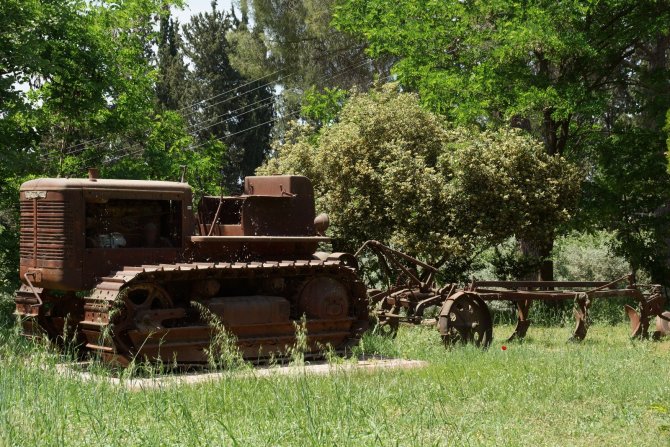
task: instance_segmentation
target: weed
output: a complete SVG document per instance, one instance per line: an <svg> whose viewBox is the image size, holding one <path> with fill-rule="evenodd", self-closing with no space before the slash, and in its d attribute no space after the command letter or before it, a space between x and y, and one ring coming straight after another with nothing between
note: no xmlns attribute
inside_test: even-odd
<svg viewBox="0 0 670 447"><path fill-rule="evenodd" d="M202 319L207 322L208 326L212 329L212 336L209 348L205 350L209 364L212 369L217 369L232 370L241 368L245 363L238 346L236 337L226 329L221 318L217 315L213 313L206 307L200 303L192 301L191 305L195 307L200 313Z"/></svg>
<svg viewBox="0 0 670 447"><path fill-rule="evenodd" d="M288 349L289 357L292 365L301 366L305 364L305 354L309 349L307 333L306 317L303 313L299 323L294 322L295 334L295 342L293 346Z"/></svg>

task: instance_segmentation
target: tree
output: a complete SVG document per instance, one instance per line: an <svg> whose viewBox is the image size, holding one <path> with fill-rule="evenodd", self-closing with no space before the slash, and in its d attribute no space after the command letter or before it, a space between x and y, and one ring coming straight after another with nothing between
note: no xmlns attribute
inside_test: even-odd
<svg viewBox="0 0 670 447"><path fill-rule="evenodd" d="M268 82L276 82L279 93L274 134L282 139L291 119L305 111L306 102L313 113L315 108L309 104L315 95L329 95L334 92L368 91L374 79L389 77L390 62L385 58L370 58L365 52L365 40L350 33L342 32L332 26L333 11L338 0L250 0L240 0L240 8L243 19L249 16L253 26L237 29L229 33L232 52L230 58L232 65L244 75L256 78L262 77Z"/></svg>
<svg viewBox="0 0 670 447"><path fill-rule="evenodd" d="M103 86L110 81L112 68L105 63L110 63L101 31L95 26L100 14L100 8L92 8L85 14L86 3L78 0L11 0L0 4L0 25L3 30L0 45L0 265L8 266L8 271L13 273L18 265L18 188L22 180L28 173L53 172L59 169L58 157L49 155L85 136L89 129L102 121L96 112L104 105L106 92ZM4 283L11 289L16 285L16 274ZM80 125L85 118L89 119L88 125ZM92 115L98 119L89 120Z"/></svg>
<svg viewBox="0 0 670 447"><path fill-rule="evenodd" d="M582 206L584 210L582 228L594 229L603 228L613 230L616 239L613 245L615 253L623 256L630 262L633 273L644 268L655 283L667 284L670 272L668 264L668 241L670 237L670 182L664 157L659 150L664 141L659 135L633 127L629 127L594 143L598 157L598 163L591 173L589 182L585 184Z"/></svg>
<svg viewBox="0 0 670 447"><path fill-rule="evenodd" d="M309 127L297 125L288 136L285 144L275 148L277 156L266 163L258 173L291 173L307 175L314 181L318 208L331 216L331 232L340 245L336 249L353 250L365 240L377 239L446 268L452 278L464 272L475 256L484 248L501 242L513 235L526 236L553 232L570 217L579 188L578 171L563 159L546 155L532 138L510 129L484 132L465 128L450 128L437 116L421 108L416 95L395 92L392 85L380 91L353 95L343 108L336 123L325 127L315 134Z"/></svg>
<svg viewBox="0 0 670 447"><path fill-rule="evenodd" d="M405 87L416 90L428 107L460 123L474 123L487 127L508 124L525 129L541 138L548 155L566 155L588 163L594 160L583 160L592 153L585 143L593 131L612 131L614 123L630 115L632 102L626 104L616 100L616 90L629 90L632 85L649 86L647 80L658 79L655 75L645 78L645 64L635 64L649 44L666 35L670 18L670 3L654 1L613 0L594 2L576 0L564 2L460 1L417 1L345 0L335 12L335 21L340 29L361 35L367 39L371 56L389 55L398 59L393 69ZM549 257L553 238L530 242L542 258ZM542 279L552 279L551 263L546 262L541 272Z"/></svg>
<svg viewBox="0 0 670 447"><path fill-rule="evenodd" d="M204 152L183 152L192 140L185 132L185 123L181 117L166 113L155 114L156 70L152 48L158 39L153 20L170 1L158 0L133 0L90 2L79 0L12 0L0 3L0 21L3 31L0 41L0 263L3 267L1 283L12 289L17 283L18 253L18 188L24 180L37 176L83 176L88 166L102 166L104 172L125 176L133 173L142 178L177 179L178 165L186 159L203 166L202 184L211 184L211 150L222 151L224 146L219 143L207 147ZM147 168L149 157L169 161Z"/></svg>
<svg viewBox="0 0 670 447"><path fill-rule="evenodd" d="M240 179L251 174L263 161L269 149L269 142L273 116L273 91L262 80L250 81L231 66L229 59L230 45L225 35L233 30L246 27L247 23L238 21L235 16L218 10L214 0L211 12L197 14L183 27L185 53L193 67L188 76L190 99L196 105L186 111L185 116L189 122L192 134L203 144L211 140L222 140L229 147L225 157L220 161L224 184L230 190L238 189Z"/></svg>
<svg viewBox="0 0 670 447"><path fill-rule="evenodd" d="M631 72L624 83L615 86L605 116L604 124L599 132L583 133L579 136L583 141L593 165L585 187L583 219L587 221L589 228L612 230L616 237L613 247L616 253L628 259L634 272L644 269L655 283L667 284L670 277L670 179L666 169L667 159L663 156L665 135L662 128L666 110L670 107L670 65L667 57L670 46L670 34L663 30L636 45L635 53L624 63L624 69Z"/></svg>
<svg viewBox="0 0 670 447"><path fill-rule="evenodd" d="M280 84L287 88L302 91L314 86L318 89L330 87L367 89L372 79L372 74L384 68L383 64L376 68L365 52L365 44L363 39L339 31L331 26L332 16L335 0L254 0L250 2L243 0L240 4L243 17L253 16L254 29L241 29L231 32L233 51L231 61L234 66L249 76L258 77L279 71Z"/></svg>
<svg viewBox="0 0 670 447"><path fill-rule="evenodd" d="M156 85L156 94L160 109L166 110L177 110L185 105L184 97L184 90L186 87L187 68L183 58L182 44L179 22L171 18L169 8L163 12L160 21L160 32L157 55L158 59L158 77Z"/></svg>

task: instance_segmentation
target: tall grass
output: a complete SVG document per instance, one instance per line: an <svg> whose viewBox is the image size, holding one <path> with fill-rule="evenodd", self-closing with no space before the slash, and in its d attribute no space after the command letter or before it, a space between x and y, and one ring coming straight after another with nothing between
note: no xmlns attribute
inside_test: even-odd
<svg viewBox="0 0 670 447"><path fill-rule="evenodd" d="M7 328L0 333L0 445L45 446L137 445L158 446L263 445L310 446L353 445L408 446L441 445L667 445L670 432L670 342L629 341L626 326L594 325L583 344L565 343L571 331L564 327L531 327L526 343L513 343L502 351L503 337L512 332L512 326L496 327L497 339L487 352L470 348L444 349L434 328L402 326L395 341L366 334L357 352L427 360L428 367L413 370L343 371L327 376L299 375L263 377L249 373L225 375L221 380L193 385L168 384L159 389L136 391L101 380L83 382L75 376L56 372L56 364L65 360L47 346L29 344Z"/></svg>

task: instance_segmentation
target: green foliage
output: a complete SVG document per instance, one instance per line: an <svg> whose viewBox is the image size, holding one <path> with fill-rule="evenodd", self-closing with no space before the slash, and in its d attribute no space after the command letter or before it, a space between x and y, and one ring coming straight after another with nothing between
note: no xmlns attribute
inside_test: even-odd
<svg viewBox="0 0 670 447"><path fill-rule="evenodd" d="M365 88L371 80L371 65L364 63L369 59L364 53L365 46L360 38L340 32L331 26L332 12L336 0L254 0L250 1L240 1L244 18L248 11L253 20L253 30L239 29L231 33L234 51L231 60L234 66L248 76L257 77L281 70L281 84L288 88L305 90L313 86L320 88L328 87L349 89L354 86Z"/></svg>
<svg viewBox="0 0 670 447"><path fill-rule="evenodd" d="M356 95L344 106L338 123L326 128L316 141L310 137L308 129L297 127L287 138L288 143L277 147L278 156L261 169L260 173L299 173L307 175L314 182L320 210L330 213L332 221L338 224L332 228L334 236L342 241L349 250L365 240L374 239L395 243L411 249L412 253L434 254L452 245L450 237L433 231L445 220L442 216L439 222L429 222L424 213L430 213L438 197L442 177L437 173L436 162L447 140L447 133L437 117L421 109L414 96L383 92L377 92L370 95ZM420 248L411 243L404 243L407 238L422 244Z"/></svg>
<svg viewBox="0 0 670 447"><path fill-rule="evenodd" d="M152 14L173 3L156 0L126 0L112 4L107 2L91 4L75 0L48 2L24 0L3 5L20 5L22 12L13 26L19 36L17 42L32 47L28 51L22 47L3 46L2 50L9 51L9 74L14 83L0 94L13 96L14 102L2 102L3 124L25 131L23 141L1 138L7 149L2 152L14 163L6 168L14 175L36 174L70 176L83 175L88 166L114 163L118 159L140 154L152 129L161 125L160 118L153 113L156 72L152 64L151 48L157 34L153 28ZM15 54L25 50L28 57L18 59ZM34 26L45 32L33 33ZM29 90L16 90L17 84ZM31 32L34 38L26 38Z"/></svg>
<svg viewBox="0 0 670 447"><path fill-rule="evenodd" d="M654 282L667 283L670 272L667 264L668 252L667 240L670 236L670 215L668 211L670 200L670 177L667 173L665 158L659 148L663 145L663 141L658 135L631 128L624 132L601 139L593 145L597 148L598 163L585 185L585 193L582 206L586 209L586 226L593 228L611 228L616 236L615 252L629 260L634 270L644 269L649 273Z"/></svg>
<svg viewBox="0 0 670 447"><path fill-rule="evenodd" d="M337 118L348 97L348 92L338 88L324 88L323 91L319 91L313 86L305 92L302 100L301 111L301 115L311 120L318 126L333 123Z"/></svg>
<svg viewBox="0 0 670 447"><path fill-rule="evenodd" d="M624 257L618 256L613 252L613 248L616 243L616 238L614 234L609 232L600 231L592 233L573 233L557 238L554 250L554 256L557 280L570 281L610 281L624 276L631 273L631 266ZM643 275L637 280L643 283L649 282Z"/></svg>
<svg viewBox="0 0 670 447"><path fill-rule="evenodd" d="M19 253L19 240L18 236L19 230L18 203L19 187L21 183L21 178L16 176L6 177L2 179L2 191L0 194L0 294L5 293L9 293L15 291L19 283L18 275Z"/></svg>
<svg viewBox="0 0 670 447"><path fill-rule="evenodd" d="M14 292L14 289L10 290L4 288L4 287L0 289L0 328L2 328L2 331L7 332L13 329L16 318L14 314L15 308L14 297L9 293Z"/></svg>
<svg viewBox="0 0 670 447"><path fill-rule="evenodd" d="M315 184L318 208L331 216L333 236L348 250L354 249L365 240L376 239L437 263L448 263L453 276L459 274L483 248L503 241L512 235L534 235L553 230L570 216L579 188L576 169L563 159L546 156L535 141L512 130L482 132L460 128L450 129L435 115L421 108L416 95L397 93L391 84L380 91L354 95L343 108L336 123L315 134L309 126L296 126L287 137L285 144L276 146L277 156L260 169L259 173L291 173L308 175Z"/></svg>
<svg viewBox="0 0 670 447"><path fill-rule="evenodd" d="M158 73L156 85L156 96L160 107L169 110L177 110L187 100L186 93L186 87L187 67L183 57L183 44L179 28L179 22L171 18L168 10L160 17L160 35L158 41L157 61L158 67Z"/></svg>
<svg viewBox="0 0 670 447"><path fill-rule="evenodd" d="M240 27L229 33L228 38L231 43L230 61L234 67L246 76L254 78L263 77L269 82L276 79L278 95L276 121L273 130L275 138L284 138L291 118L301 112L308 113L308 119L319 121L317 125L326 124L312 115L324 113L331 117L341 98L337 98L337 91L356 89L363 92L369 88L374 77L388 75L389 64L382 60L373 61L365 52L365 45L361 37L339 31L331 25L333 10L337 0L243 0L239 2L243 19L249 16L250 27ZM320 98L333 103L324 110L317 110L317 104L324 105L315 95L323 94L332 96Z"/></svg>
<svg viewBox="0 0 670 447"><path fill-rule="evenodd" d="M485 253L483 257L490 265L490 272L496 280L517 280L527 278L539 267L539 259L525 255L520 249L519 242L516 238L512 238L492 248L489 253ZM479 279L486 279L477 274L474 276Z"/></svg>
<svg viewBox="0 0 670 447"><path fill-rule="evenodd" d="M18 251L18 188L23 181L40 176L82 177L90 166L101 166L104 175L126 178L177 179L182 164L189 165L196 174L198 190L214 189L225 150L221 142L204 143L199 151L186 151L193 140L182 117L171 112L156 113L155 86L158 78L152 47L159 37L152 20L178 1L149 0L124 0L120 2L85 2L77 0L13 0L0 4L0 17L4 29L10 30L0 40L0 195L0 280L1 288L12 289L17 285Z"/></svg>
<svg viewBox="0 0 670 447"><path fill-rule="evenodd" d="M539 143L523 133L513 130L500 129L496 131L454 131L448 146L449 151L452 155L450 163L453 174L450 193L447 202L454 227L463 228L461 238L470 238L495 244L503 242L513 227L513 234L521 239L538 241L553 235L557 228L571 218L580 189L581 173L574 165L559 157L546 155Z"/></svg>
<svg viewBox="0 0 670 447"><path fill-rule="evenodd" d="M602 231L587 233L571 232L556 238L552 256L555 268L555 279L559 281L613 281L632 273L630 264L627 259L615 253L615 248L618 242L614 233ZM481 280L511 280L527 277L528 273L533 271L537 260L524 256L519 249L519 241L512 239L482 253L479 260L482 265L481 269L472 273L475 278ZM531 316L534 325L558 325L571 326L573 322L573 302L567 300L560 302L545 302L537 301L532 304ZM590 320L599 324L619 324L626 320L622 305L628 304L634 307L638 304L629 298L619 297L618 298L598 299L593 300L589 312ZM510 324L516 321L516 309L512 307L505 307L503 303L490 303L497 321ZM637 271L636 282L643 284L651 283L645 271Z"/></svg>
<svg viewBox="0 0 670 447"><path fill-rule="evenodd" d="M393 2L350 0L341 2L335 13L335 22L341 29L365 37L372 55L390 54L399 60L393 68L404 84L418 90L424 102L432 108L461 122L522 118L530 121L546 137L557 137L557 141L546 141L548 146L561 150L561 138L567 138L567 129L561 129L562 124L603 111L611 84L624 83L626 59L636 50L635 46L666 32L670 17L670 8L655 1L554 2L546 1L520 4L510 1L445 2L402 0Z"/></svg>
<svg viewBox="0 0 670 447"><path fill-rule="evenodd" d="M269 149L270 134L274 115L273 92L266 80L251 80L245 77L230 63L231 43L228 37L233 31L247 32L246 17L240 21L232 14L217 9L217 3L213 1L211 11L195 15L183 28L183 54L189 61L192 68L186 75L189 107L185 105L181 111L189 125L191 132L200 145L216 139L222 141L229 148L217 161L224 186L231 192L238 190L240 179L251 174L263 161Z"/></svg>
<svg viewBox="0 0 670 447"><path fill-rule="evenodd" d="M540 2L490 1L423 1L341 0L334 14L334 22L340 29L367 39L369 55L395 58L393 70L405 89L417 91L426 106L458 123L475 123L483 128L510 124L542 138L546 153L565 155L585 166L586 172L598 171L599 180L608 184L597 197L586 197L582 209L597 216L598 225L616 232L621 252L636 265L651 270L656 281L667 281L666 223L663 219L643 222L635 216L654 214L668 202L668 173L658 172L659 154L665 150L665 137L660 131L665 114L670 106L670 67L667 56L670 46L670 7L667 2L629 0ZM608 162L613 157L644 161L635 168L636 180L624 183ZM549 255L552 237L528 245L541 256ZM606 190L643 191L641 200L629 198L634 194L609 194ZM602 208L588 208L595 202L626 211L602 214ZM652 184L664 184L663 188L648 188ZM651 157L657 160L649 170Z"/></svg>
<svg viewBox="0 0 670 447"><path fill-rule="evenodd" d="M599 231L590 233L573 233L557 238L553 254L555 266L556 279L564 281L611 281L633 273L630 264L626 258L617 254L615 250L618 244L618 240L614 232ZM634 307L638 305L630 299L621 298L601 299L593 300L589 313L591 320L598 323L611 325L621 323L627 320L623 311L623 305L628 304ZM638 270L636 274L637 283L646 284L651 282L645 271ZM564 318L568 321L572 319L572 303L566 302L561 306L565 312ZM537 305L535 307L546 312L550 310L548 306ZM554 323L556 319L549 319L548 323Z"/></svg>
<svg viewBox="0 0 670 447"><path fill-rule="evenodd" d="M164 1L125 0L116 6L104 3L88 8L83 4L71 3L73 19L67 22L77 52L53 55L54 59L63 61L64 67L52 77L43 73L44 83L41 88L31 90L30 99L32 104L41 104L36 113L37 126L41 129L40 144L51 162L47 173L68 176L82 174L81 167L139 151L146 139L147 131L154 125L154 87L156 72L151 63L151 47L157 36L150 18L152 13L159 11ZM79 165L69 165L65 159L73 155L80 159Z"/></svg>

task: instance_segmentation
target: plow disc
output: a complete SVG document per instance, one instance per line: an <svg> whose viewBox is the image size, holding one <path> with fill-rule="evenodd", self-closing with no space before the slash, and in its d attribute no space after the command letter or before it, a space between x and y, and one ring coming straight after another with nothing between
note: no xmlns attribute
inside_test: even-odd
<svg viewBox="0 0 670 447"><path fill-rule="evenodd" d="M670 312L666 311L656 317L656 334L654 335L661 336L670 335Z"/></svg>
<svg viewBox="0 0 670 447"><path fill-rule="evenodd" d="M641 324L640 316L634 308L628 305L624 305L624 309L628 317L631 331L631 337L636 337L640 335L642 331Z"/></svg>
<svg viewBox="0 0 670 447"><path fill-rule="evenodd" d="M670 334L670 312L664 311L665 299L663 295L661 286L657 285L651 285L649 294L641 295L639 299L639 310L636 310L632 307L628 305L623 306L629 319L630 327L630 334L632 338L649 338L651 336L656 339ZM651 335L649 332L652 317L656 317L655 330Z"/></svg>

